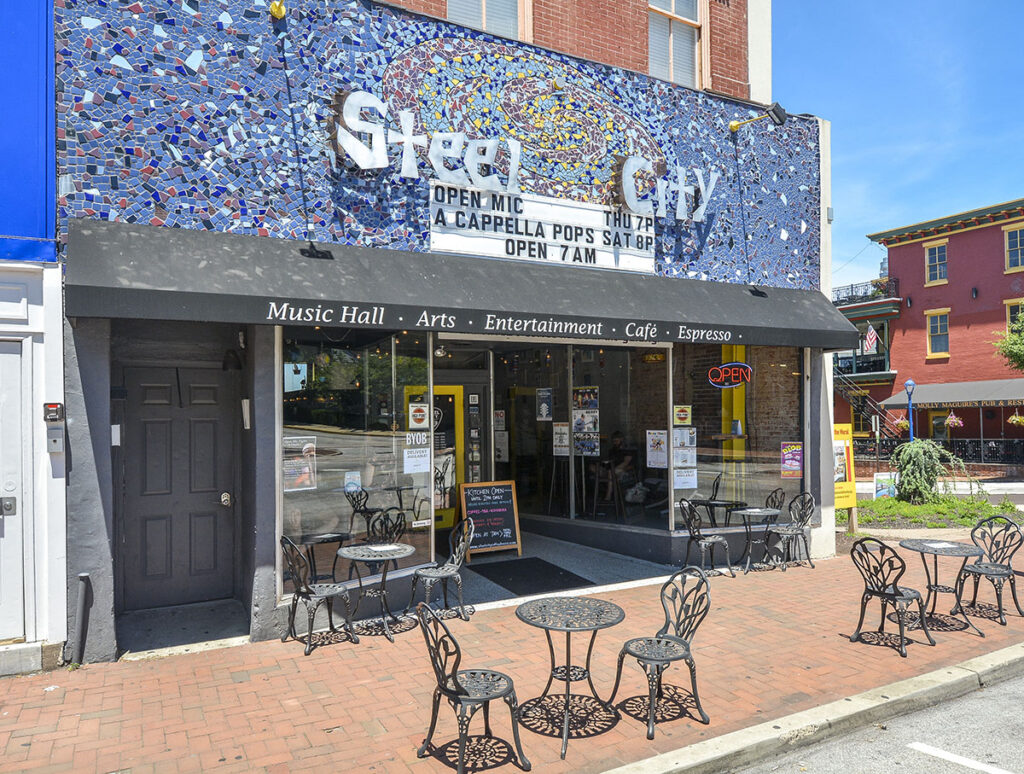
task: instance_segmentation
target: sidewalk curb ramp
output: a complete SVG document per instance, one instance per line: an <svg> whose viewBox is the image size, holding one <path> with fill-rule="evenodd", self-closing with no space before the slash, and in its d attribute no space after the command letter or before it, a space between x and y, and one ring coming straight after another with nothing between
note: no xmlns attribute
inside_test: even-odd
<svg viewBox="0 0 1024 774"><path fill-rule="evenodd" d="M673 751L609 770L605 774L723 774L901 715L920 710L1002 681L1024 674L1024 642L1001 650L827 704L704 741Z"/></svg>

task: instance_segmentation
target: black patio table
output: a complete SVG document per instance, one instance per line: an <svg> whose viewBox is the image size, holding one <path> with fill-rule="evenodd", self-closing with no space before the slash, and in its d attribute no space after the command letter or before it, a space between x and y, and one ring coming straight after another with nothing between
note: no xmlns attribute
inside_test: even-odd
<svg viewBox="0 0 1024 774"><path fill-rule="evenodd" d="M691 499L690 503L695 506L699 506L704 508L708 514L711 526L714 527L719 527L715 514L717 509L721 508L725 510L725 522L724 526L728 526L728 520L732 509L744 507L747 505L745 501L714 499Z"/></svg>
<svg viewBox="0 0 1024 774"><path fill-rule="evenodd" d="M939 592L956 594L956 588L938 582L937 562L938 556L962 558L962 563L957 573L958 577L969 558L981 556L984 552L977 546L972 544L934 539L909 539L900 541L899 546L921 554L927 581L927 596L924 602L925 611L931 602L931 610L927 615L934 615ZM958 596L955 609L963 616L964 622L983 637L985 636L969 619L961 604ZM933 556L933 569L929 569L927 558L929 554Z"/></svg>
<svg viewBox="0 0 1024 774"><path fill-rule="evenodd" d="M353 562L359 586L359 592L352 610L353 619L360 601L366 596L375 597L380 600L382 624L385 635L389 641L394 642L394 637L388 626L388 617L397 622L401 619L393 614L388 606L387 599L386 579L391 561L407 557L415 553L415 547L405 543L391 543L389 544L358 544L339 548L337 552L338 556ZM359 563L382 564L381 578L376 588L365 588L359 569Z"/></svg>
<svg viewBox="0 0 1024 774"><path fill-rule="evenodd" d="M749 572L752 558L753 543L761 543L764 547L765 559L771 562L768 553L767 536L763 534L759 540L754 540L752 522L757 521L763 523L767 518L778 517L781 513L780 509L763 507L744 507L730 511L730 513L741 517L744 523L745 535L745 546L744 553L740 558L740 562L746 557L745 573Z"/></svg>
<svg viewBox="0 0 1024 774"><path fill-rule="evenodd" d="M625 617L624 610L614 603L604 600L579 597L544 597L525 602L516 609L516 616L525 623L544 630L548 643L551 668L547 683L538 701L547 697L553 681L557 679L565 682L565 699L562 735L561 759L565 758L568 743L570 710L570 690L572 682L586 680L593 696L597 701L613 712L613 708L599 697L592 681L590 666L593 648L597 631L619 624ZM585 666L573 665L571 653L571 633L591 631ZM565 665L556 666L554 647L551 636L551 631L560 631L566 634Z"/></svg>

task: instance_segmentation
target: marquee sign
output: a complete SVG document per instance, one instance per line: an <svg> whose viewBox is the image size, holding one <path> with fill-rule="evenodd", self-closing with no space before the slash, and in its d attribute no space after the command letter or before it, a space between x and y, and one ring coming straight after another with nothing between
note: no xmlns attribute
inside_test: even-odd
<svg viewBox="0 0 1024 774"><path fill-rule="evenodd" d="M710 368L708 372L708 380L713 386L724 389L736 387L751 382L752 367L746 363L738 362L731 362Z"/></svg>
<svg viewBox="0 0 1024 774"><path fill-rule="evenodd" d="M472 189L435 182L431 186L430 213L431 248L436 251L581 265L655 273L654 240L654 219L595 205L585 204L555 198Z"/></svg>

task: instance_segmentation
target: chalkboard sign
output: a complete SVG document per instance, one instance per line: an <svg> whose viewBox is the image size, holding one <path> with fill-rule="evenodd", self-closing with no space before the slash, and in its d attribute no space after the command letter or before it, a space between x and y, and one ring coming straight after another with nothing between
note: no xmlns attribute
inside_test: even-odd
<svg viewBox="0 0 1024 774"><path fill-rule="evenodd" d="M521 543L518 520L518 510L514 481L500 481L467 484L460 484L461 503L463 518L472 518L474 523L474 535L467 557L472 553L516 549L521 556Z"/></svg>

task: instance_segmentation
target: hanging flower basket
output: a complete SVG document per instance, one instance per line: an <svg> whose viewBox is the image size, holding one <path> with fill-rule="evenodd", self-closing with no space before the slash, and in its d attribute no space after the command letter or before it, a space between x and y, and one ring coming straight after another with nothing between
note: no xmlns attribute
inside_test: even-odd
<svg viewBox="0 0 1024 774"><path fill-rule="evenodd" d="M910 425L909 420L904 418L896 421L895 426L899 431L904 432L909 430ZM1021 418L1024 420L1024 417Z"/></svg>
<svg viewBox="0 0 1024 774"><path fill-rule="evenodd" d="M1016 426L1024 426L1024 415L1021 415L1015 410L1013 414L1007 419L1008 424Z"/></svg>
<svg viewBox="0 0 1024 774"><path fill-rule="evenodd" d="M962 419L953 412L951 410L950 412L944 421L947 428L962 428L964 424Z"/></svg>

